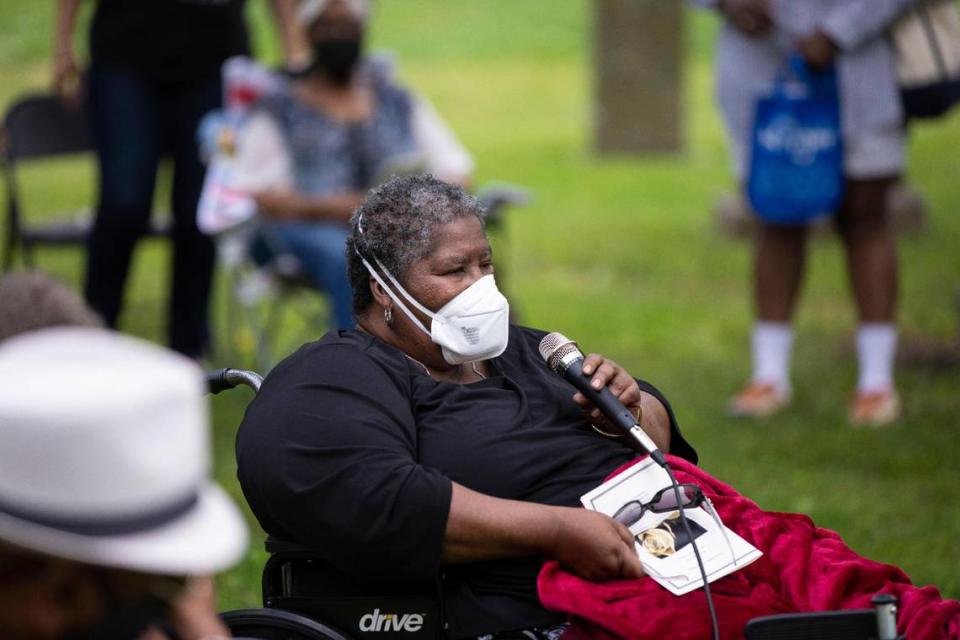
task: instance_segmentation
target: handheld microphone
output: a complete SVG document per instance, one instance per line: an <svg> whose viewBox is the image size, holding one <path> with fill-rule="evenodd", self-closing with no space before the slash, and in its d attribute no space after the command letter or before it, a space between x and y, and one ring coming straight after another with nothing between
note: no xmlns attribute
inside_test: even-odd
<svg viewBox="0 0 960 640"><path fill-rule="evenodd" d="M678 484L662 453L642 429L633 416L606 386L598 392L590 386L591 376L585 376L582 371L584 356L575 343L561 334L556 332L544 336L539 345L539 351L549 368L572 384L589 400L621 431L632 438L644 449L649 452L651 458L665 470L670 480L683 527L691 543L700 573L708 606L714 640L720 640L719 627L709 582L696 541L686 517ZM621 514L624 520L632 514Z"/></svg>
<svg viewBox="0 0 960 640"><path fill-rule="evenodd" d="M575 342L556 332L544 336L539 345L539 352L550 369L568 381L602 412L620 431L634 440L662 467L667 467L667 463L662 453L653 441L642 429L632 414L613 394L607 387L597 390L590 385L591 376L584 375L582 371L584 356Z"/></svg>

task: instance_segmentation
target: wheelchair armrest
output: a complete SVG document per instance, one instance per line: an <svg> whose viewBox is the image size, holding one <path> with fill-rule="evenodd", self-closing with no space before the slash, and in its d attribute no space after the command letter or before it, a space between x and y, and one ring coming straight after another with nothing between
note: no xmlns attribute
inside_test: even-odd
<svg viewBox="0 0 960 640"><path fill-rule="evenodd" d="M530 191L514 184L503 182L493 182L480 187L477 191L476 196L485 211L488 224L495 226L500 223L505 209L509 206L520 206L528 204L533 199Z"/></svg>
<svg viewBox="0 0 960 640"><path fill-rule="evenodd" d="M265 550L270 554L278 554L312 556L316 555L316 552L301 544L289 541L270 535L268 535L264 544Z"/></svg>
<svg viewBox="0 0 960 640"><path fill-rule="evenodd" d="M229 368L223 368L206 372L205 377L207 388L209 393L215 395L225 390L231 389L241 385L249 386L254 392L258 392L263 379L257 372Z"/></svg>

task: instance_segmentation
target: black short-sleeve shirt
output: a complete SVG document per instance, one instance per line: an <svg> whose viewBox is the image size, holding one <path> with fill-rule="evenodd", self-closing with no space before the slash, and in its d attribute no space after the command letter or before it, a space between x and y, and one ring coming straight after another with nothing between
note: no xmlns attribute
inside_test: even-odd
<svg viewBox="0 0 960 640"><path fill-rule="evenodd" d="M233 55L249 55L249 39L244 20L245 0L99 0L90 26L90 52L93 63L129 68L155 81L184 85L218 77L224 60Z"/></svg>
<svg viewBox="0 0 960 640"><path fill-rule="evenodd" d="M240 483L254 513L267 533L309 546L331 564L358 579L380 580L386 568L400 581L427 582L443 572L446 610L452 638L554 623L563 617L542 609L536 595L536 578L542 558L526 558L441 566L442 542L450 505L451 481L495 497L564 506L578 506L580 496L600 483L613 469L637 455L620 440L603 437L593 430L572 398L575 389L546 367L537 350L543 332L511 326L509 345L503 355L491 361L491 376L466 386L435 381L414 360L370 335L355 331L336 331L304 347L273 370L249 408L238 433L237 450ZM697 454L680 433L669 404L653 386L641 381L641 388L660 398L671 418L671 452L695 462Z"/></svg>

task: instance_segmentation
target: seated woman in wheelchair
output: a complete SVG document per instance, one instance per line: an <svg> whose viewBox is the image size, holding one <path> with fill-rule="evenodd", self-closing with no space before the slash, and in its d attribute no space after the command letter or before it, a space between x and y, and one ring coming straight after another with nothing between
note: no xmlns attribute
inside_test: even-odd
<svg viewBox="0 0 960 640"><path fill-rule="evenodd" d="M544 333L508 324L508 303L497 289L480 207L463 189L427 176L396 177L370 193L352 217L348 251L356 329L330 332L274 368L247 413L236 441L241 484L252 509L268 533L306 545L348 574L374 580L385 574L413 583L433 581L442 570L445 603L451 638L528 629L546 629L564 623L564 615L546 611L537 599L536 578L544 558L554 558L577 574L597 581L643 575L628 529L605 515L577 508L580 496L637 454L624 441L601 434L613 429L569 384L547 369L537 350ZM629 409L642 415L643 427L661 448L695 462L697 454L681 435L666 399L651 385L635 379L613 361L593 353L583 364L597 388L607 386Z"/></svg>
<svg viewBox="0 0 960 640"><path fill-rule="evenodd" d="M339 328L353 328L350 285L347 279L344 252L350 214L359 204L363 193L387 175L409 167L423 167L446 180L466 184L473 169L473 160L430 105L410 90L395 81L388 60L363 55L363 42L370 11L368 0L304 0L297 17L313 50L313 63L302 75L281 83L279 90L264 97L258 106L273 119L291 159L293 188L289 191L267 190L255 195L259 213L268 221L254 247L254 256L260 260L281 252L297 257L306 279L329 294L333 309L333 319Z"/></svg>
<svg viewBox="0 0 960 640"><path fill-rule="evenodd" d="M537 349L543 332L508 324L508 303L496 288L481 208L464 190L426 175L394 178L371 192L352 216L348 252L357 328L333 331L301 349L272 370L246 414L237 439L238 475L244 494L264 529L275 537L302 545L338 572L362 583L382 584L385 577L400 585L441 584L448 637L554 638L570 612L576 630L608 637L707 637L709 628L700 591L677 597L647 579L623 581L643 574L629 530L601 513L578 508L580 497L637 456L606 419L565 381L547 369ZM960 636L960 602L942 600L935 589L914 587L902 570L859 557L832 532L818 528L804 515L769 513L694 466L697 454L681 435L668 403L652 385L635 379L613 361L592 353L582 365L597 389L605 386L632 411L679 476L694 479L711 496L725 521L765 555L717 584L718 616L727 636L738 636L750 618L771 613L864 607L877 592L893 594L900 599L900 622L908 637L943 638Z"/></svg>

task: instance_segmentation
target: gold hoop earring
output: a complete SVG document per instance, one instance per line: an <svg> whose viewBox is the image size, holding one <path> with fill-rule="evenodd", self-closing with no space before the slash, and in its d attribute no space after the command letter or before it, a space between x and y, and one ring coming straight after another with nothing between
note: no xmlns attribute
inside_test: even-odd
<svg viewBox="0 0 960 640"><path fill-rule="evenodd" d="M392 324L393 316L391 308L388 307L384 309L384 320L387 325Z"/></svg>

